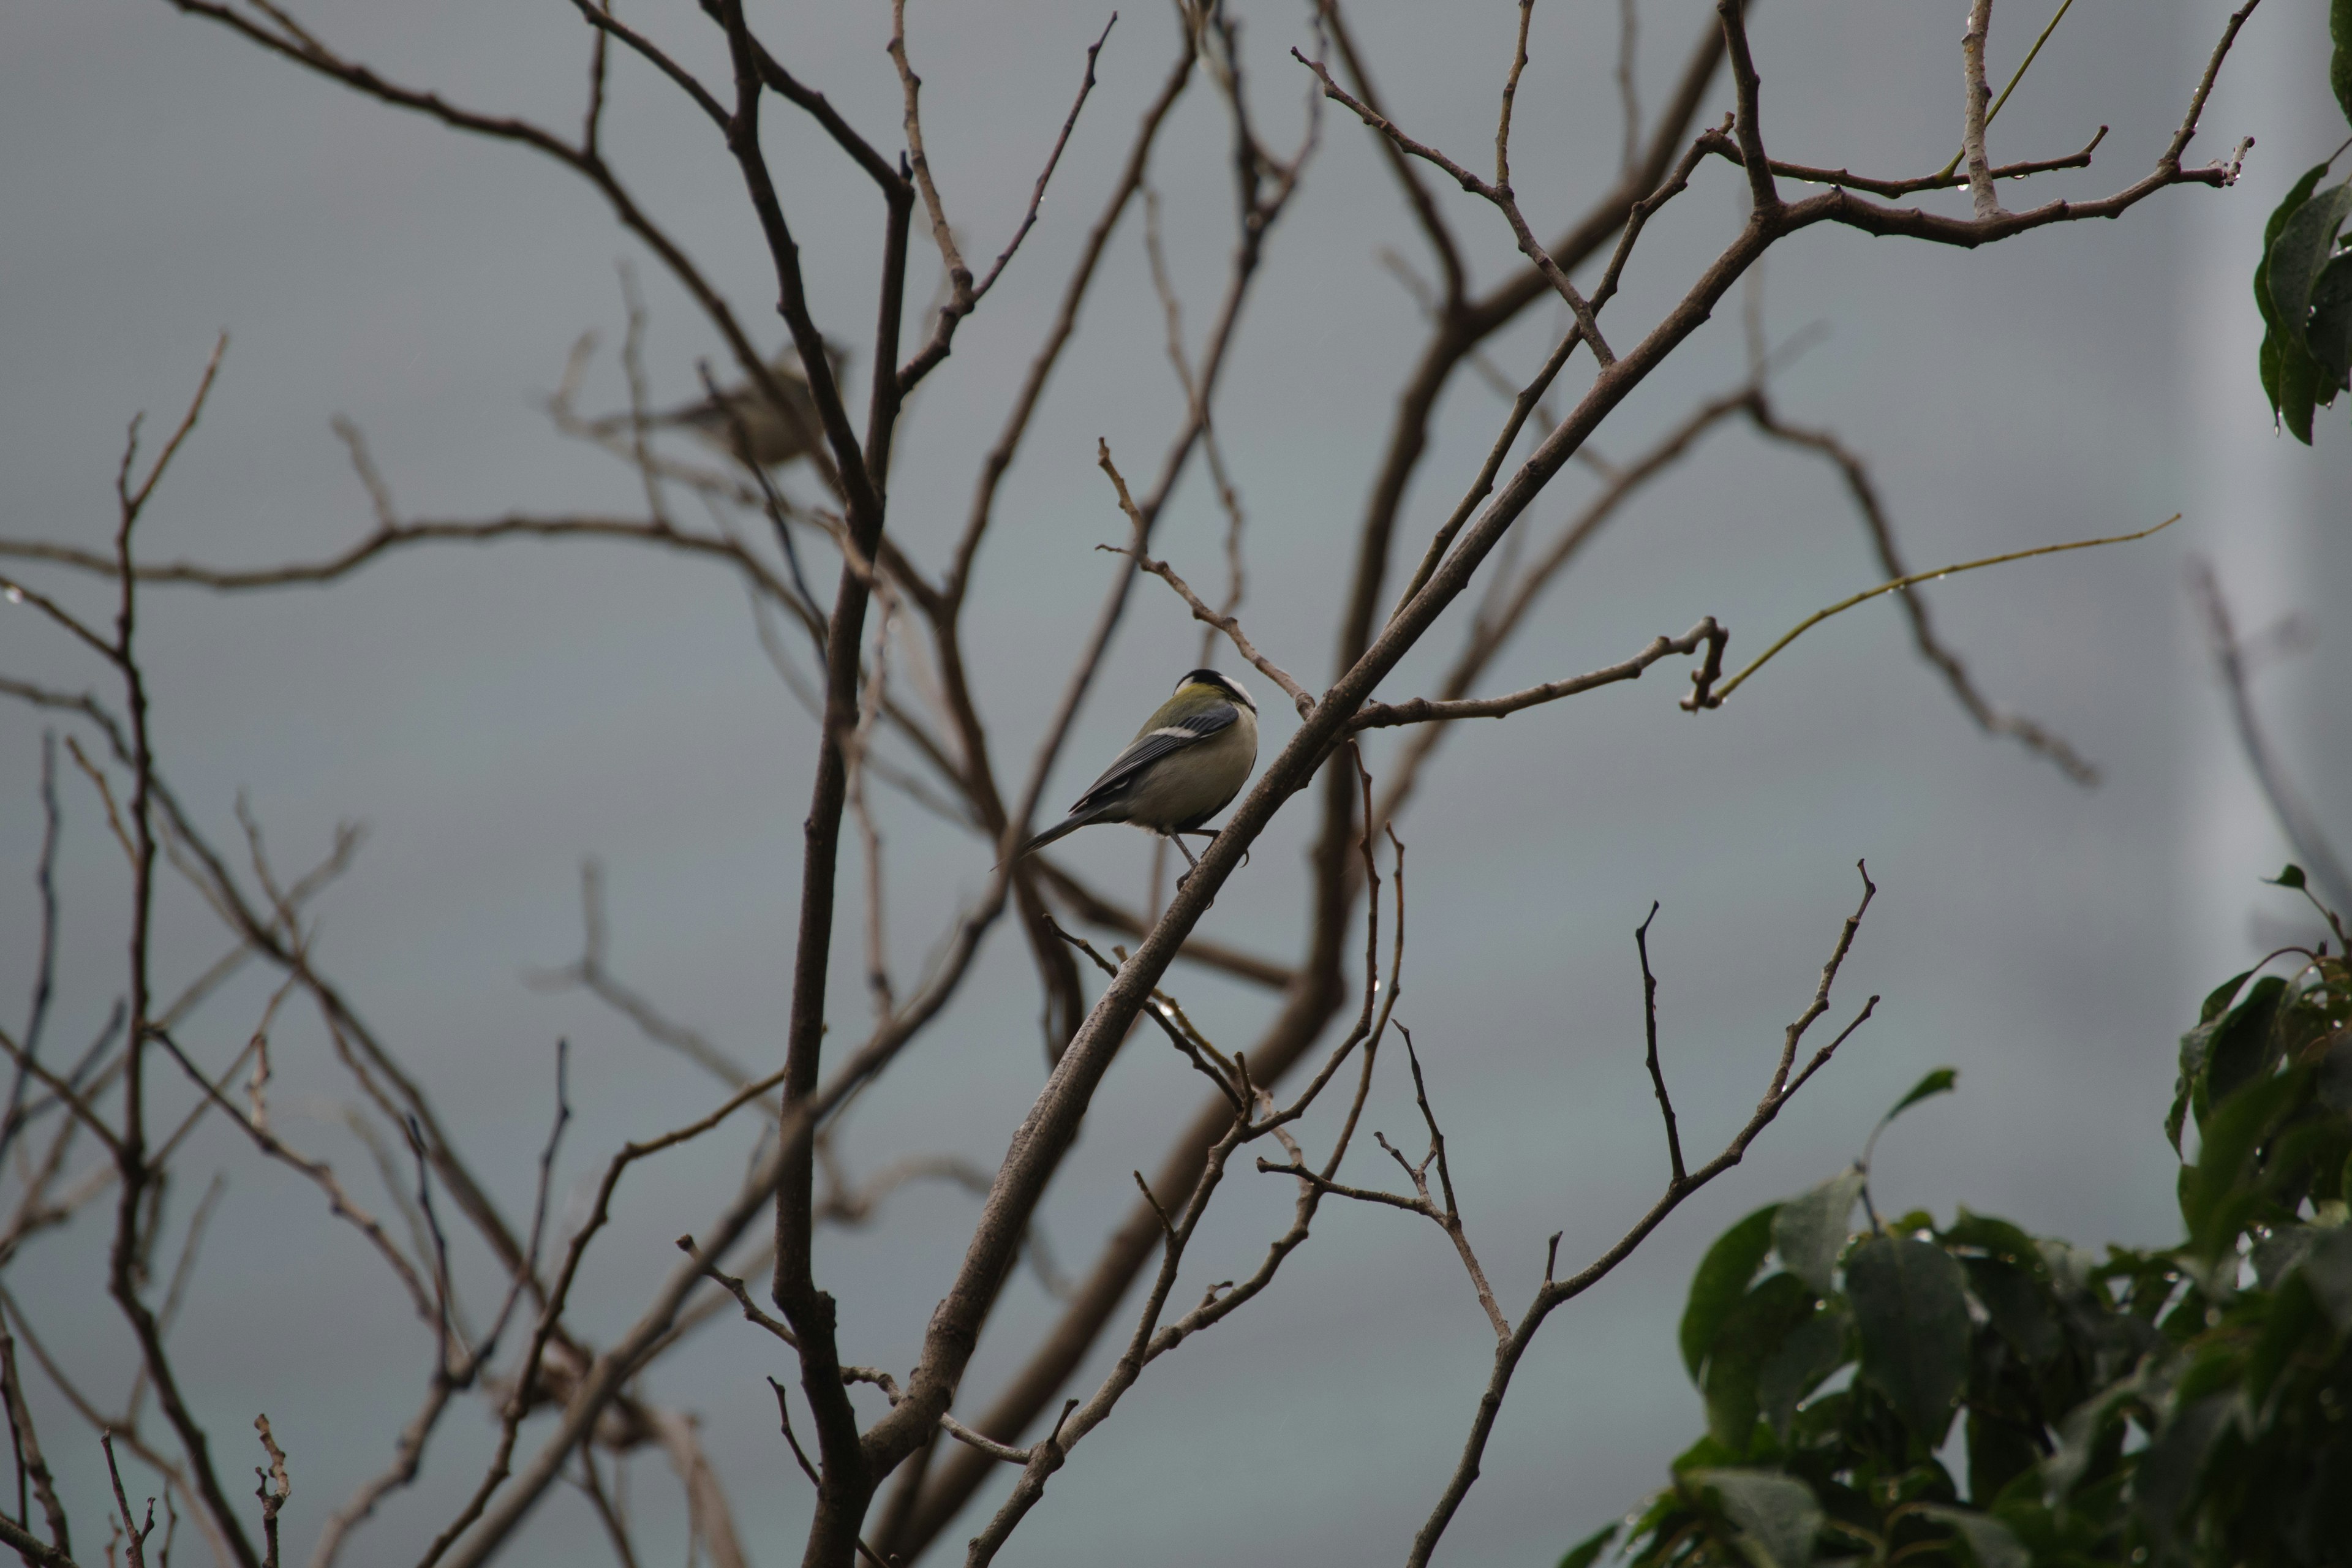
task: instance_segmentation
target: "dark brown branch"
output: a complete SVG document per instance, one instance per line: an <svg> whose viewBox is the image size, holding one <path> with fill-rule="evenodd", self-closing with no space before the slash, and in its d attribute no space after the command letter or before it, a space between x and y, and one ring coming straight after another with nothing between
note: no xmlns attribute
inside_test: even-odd
<svg viewBox="0 0 2352 1568"><path fill-rule="evenodd" d="M43 1542L4 1514L0 1514L0 1544L16 1551L31 1568L77 1568L75 1562L66 1551Z"/></svg>
<svg viewBox="0 0 2352 1568"><path fill-rule="evenodd" d="M1549 291L1544 277L1531 266L1465 307L1458 319L1437 329L1400 397L1394 424L1367 506L1338 642L1339 668L1351 667L1370 645L1397 511L1427 444L1429 423L1440 392L1465 354ZM1327 771L1313 860L1308 951L1285 1006L1249 1054L1258 1075L1270 1080L1297 1062L1342 1001L1343 925L1353 896L1354 781L1336 766ZM1017 1434L1044 1413L1079 1364L1159 1245L1157 1219L1139 1202L1131 1210L1058 1321L978 1425L994 1434ZM1564 268L1578 265L1620 229L1632 205L1666 175L1723 55L1722 30L1714 25L1701 28L1642 164L1549 247ZM935 1537L988 1472L985 1463L958 1456L923 1493L887 1540L904 1556ZM1154 1178L1155 1190L1190 1193L1200 1179L1212 1149L1230 1125L1230 1110L1220 1096L1204 1104L1170 1149Z"/></svg>
<svg viewBox="0 0 2352 1568"><path fill-rule="evenodd" d="M5 1318L0 1318L0 1402L4 1402L12 1436L19 1477L19 1511L29 1524L29 1513L24 1507L24 1485L28 1479L33 1496L40 1504L50 1540L46 1546L35 1540L29 1548L14 1536L3 1538L34 1563L68 1564L71 1547L69 1525L37 1434L16 1360L14 1338L9 1334ZM0 1524L14 1524L2 1512Z"/></svg>
<svg viewBox="0 0 2352 1568"><path fill-rule="evenodd" d="M1030 858L1041 878L1079 919L1130 937L1140 937L1150 928L1131 910L1112 903L1042 854ZM1297 981L1297 972L1254 954L1205 939L1190 938L1180 951L1180 958L1276 991L1286 990Z"/></svg>
<svg viewBox="0 0 2352 1568"><path fill-rule="evenodd" d="M1447 721L1468 718L1500 718L1525 709L1617 682L1639 679L1651 665L1671 655L1690 655L1703 647L1719 649L1728 634L1709 616L1679 637L1659 637L1631 659L1581 676L1534 687L1505 696L1470 700L1438 700L1417 699L1396 704L1367 704L1349 723L1351 730Z"/></svg>
<svg viewBox="0 0 2352 1568"><path fill-rule="evenodd" d="M588 516L538 517L511 514L486 521L420 521L376 530L341 553L316 562L239 569L184 562L135 565L134 575L142 583L188 584L226 591L330 584L350 574L384 553L428 542L485 543L513 538L584 538L630 541L726 561L777 602L793 604L792 590L736 540L675 530L656 521ZM0 557L43 561L110 577L116 571L110 556L44 542L0 539Z"/></svg>
<svg viewBox="0 0 2352 1568"><path fill-rule="evenodd" d="M394 84L363 64L342 58L275 6L260 7L271 25L265 26L237 10L230 0L168 0L177 10L218 23L264 49L381 102L430 117L453 129L529 148L559 163L587 182L604 199L622 226L646 244L690 296L723 338L747 377L781 407L785 400L772 370L744 333L730 307L669 236L646 215L597 153L574 147L558 136L527 121L477 112L451 103L437 94Z"/></svg>
<svg viewBox="0 0 2352 1568"><path fill-rule="evenodd" d="M285 1164L306 1177L328 1197L331 1214L356 1227L398 1277L419 1317L429 1325L439 1317L421 1277L379 1221L352 1200L330 1165L295 1152L278 1140L260 1115L242 1115L217 1085L186 1056L168 1030L158 1028L152 1034L211 1102L251 1139L260 1152ZM256 1033L259 1039L268 1025Z"/></svg>
<svg viewBox="0 0 2352 1568"><path fill-rule="evenodd" d="M1636 931L1637 950L1643 976L1647 1067L1663 1117L1670 1161L1670 1185L1678 1185L1687 1180L1675 1110L1664 1079L1658 1051L1657 983L1650 964L1645 940L1660 907L1654 900L1651 910ZM1553 1278L1548 1262L1546 1276L1548 1283ZM1559 1237L1556 1234L1552 1240L1555 1250Z"/></svg>
<svg viewBox="0 0 2352 1568"><path fill-rule="evenodd" d="M1769 166L1775 174L1806 183L1857 190L1889 198L1898 198L1929 191L1966 187L1969 182L1967 175L1945 174L1906 179L1882 179L1856 174L1848 170L1821 168L1773 160ZM2044 173L2091 166L2095 151L2110 129L2103 124L2081 151L2063 157L1998 166L1989 172L1994 180L2022 178ZM1737 144L1727 140L1713 140L1704 143L1704 151L1744 167L1744 155Z"/></svg>
<svg viewBox="0 0 2352 1568"><path fill-rule="evenodd" d="M617 38L675 83L714 124L724 132L729 123L728 112L700 82L657 46L589 0L572 0L584 21L601 35ZM595 154L594 121L592 118L589 132L583 136L583 151L592 157ZM597 100L603 100L601 70L597 83Z"/></svg>
<svg viewBox="0 0 2352 1568"><path fill-rule="evenodd" d="M1982 696L1961 660L1937 637L1924 597L1916 589L1899 595L1919 653L1943 675L1955 698L1980 728L1992 734L2011 736L2029 750L2047 758L2077 784L2095 785L2099 772L2062 737L2030 718L2008 712ZM1911 575L1897 550L1891 521L1864 462L1831 432L1794 426L1783 421L1759 388L1742 405L1755 427L1771 438L1819 453L1838 468L1871 536L1880 562L1890 580Z"/></svg>
<svg viewBox="0 0 2352 1568"><path fill-rule="evenodd" d="M891 200L911 195L908 178L845 121L824 94L801 83L762 46L754 41L757 64L763 85L814 118L837 144ZM706 16L720 18L720 0L699 0Z"/></svg>
<svg viewBox="0 0 2352 1568"><path fill-rule="evenodd" d="M1781 205L1762 139L1759 119L1760 80L1753 62L1745 26L1746 0L1716 0L1716 7L1722 26L1735 88L1737 108L1735 132L1748 177L1753 208L1763 213Z"/></svg>
<svg viewBox="0 0 2352 1568"><path fill-rule="evenodd" d="M105 1455L130 1568L145 1568L144 1544L153 1528L153 1499L150 1498L143 1529L134 1518L125 1494L113 1450L113 1434L101 1433L100 1442ZM266 1568L277 1568L273 1561Z"/></svg>
<svg viewBox="0 0 2352 1568"><path fill-rule="evenodd" d="M1403 152L1442 170L1465 191L1486 199L1505 216L1519 247L1572 311L1583 340L1604 368L1615 363L1615 355L1600 331L1593 308L1569 278L1566 269L1537 237L1524 216L1507 178L1489 184L1435 148L1412 139L1391 121L1340 87L1323 62L1309 60L1295 47L1290 54L1321 80L1326 96L1348 108L1370 128L1392 141ZM1497 138L1498 160L1507 142L1508 98L1507 94L1505 118ZM1527 6L1532 0L1524 0L1520 45L1523 51ZM1523 56L1516 57L1511 79L1515 84Z"/></svg>

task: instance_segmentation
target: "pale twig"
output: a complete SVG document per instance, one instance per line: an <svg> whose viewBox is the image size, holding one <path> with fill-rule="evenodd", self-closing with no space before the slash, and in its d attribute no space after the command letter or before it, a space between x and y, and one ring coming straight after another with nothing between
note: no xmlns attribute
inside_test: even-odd
<svg viewBox="0 0 2352 1568"><path fill-rule="evenodd" d="M1087 49L1081 85L1034 187L1031 199L1014 232L984 277L975 283L956 243L933 178L924 143L919 104L921 79L909 66L905 42L905 0L892 0L893 30L887 47L900 78L904 107L903 121L912 179L924 203L950 286L950 298L939 310L930 341L898 372L898 390L902 396L948 356L958 323L971 312L992 287L1036 221L1045 191L1085 103L1096 83L1095 67L1097 57L1118 18L1115 11L1097 37ZM877 366L877 374L887 374L887 367Z"/></svg>
<svg viewBox="0 0 2352 1568"><path fill-rule="evenodd" d="M715 1128L739 1109L780 1086L784 1075L782 1069L743 1087L703 1118L644 1142L628 1142L608 1164L588 1219L572 1238L558 1277L548 1291L512 1393L504 1408L498 1447L482 1479L457 1516L429 1545L422 1568L438 1561L486 1510L490 1497L506 1480L522 1421L531 1407L541 1363L556 1333L586 1249L608 1219L613 1194L626 1168L638 1160L689 1141ZM561 1452L551 1457L560 1464Z"/></svg>
<svg viewBox="0 0 2352 1568"><path fill-rule="evenodd" d="M1643 123L1638 89L1638 0L1620 0L1620 24L1619 52L1615 74L1623 116L1623 146L1620 166L1627 176L1639 165Z"/></svg>
<svg viewBox="0 0 2352 1568"><path fill-rule="evenodd" d="M2352 879L2321 822L2288 778L2262 726L2252 704L2246 647L2238 639L2230 609L2210 564L2200 558L2189 564L2189 580L2242 752L2289 847L2335 912L2352 917Z"/></svg>
<svg viewBox="0 0 2352 1568"><path fill-rule="evenodd" d="M1315 700L1295 679L1259 652L1241 628L1236 616L1213 610L1165 563L1142 553L1140 544L1146 523L1111 456L1107 441L1098 441L1098 465L1114 484L1118 503L1136 529L1137 545L1128 552L1139 570L1163 578L1191 607L1194 617L1224 633L1246 659L1291 698L1303 716L1313 710Z"/></svg>
<svg viewBox="0 0 2352 1568"><path fill-rule="evenodd" d="M102 1432L100 1436L118 1510L118 1521L124 1542L129 1568L145 1568L144 1544L153 1528L153 1498L149 1498L145 1522L143 1528L134 1520L122 1484L113 1450L113 1433ZM273 1560L266 1568L277 1568ZM113 1559L110 1542L108 1557Z"/></svg>
<svg viewBox="0 0 2352 1568"><path fill-rule="evenodd" d="M655 1005L614 976L607 965L608 937L602 863L592 857L582 860L581 896L583 935L581 957L561 969L526 972L527 982L542 991L575 984L628 1018L648 1039L688 1058L731 1089L739 1089L751 1079L750 1071L701 1034L666 1016Z"/></svg>
<svg viewBox="0 0 2352 1568"><path fill-rule="evenodd" d="M278 1516L291 1492L284 1455L275 1440L266 1414L257 1416L254 1424L270 1463L266 1468L256 1467L256 1473L259 1480L256 1494L261 1502L265 1547L262 1568L279 1568Z"/></svg>
<svg viewBox="0 0 2352 1568"><path fill-rule="evenodd" d="M1617 359L1601 333L1593 308L1528 226L1507 177L1496 183L1487 182L1435 148L1411 138L1391 120L1340 87L1323 62L1310 60L1295 47L1289 52L1322 82L1325 95L1352 111L1370 128L1392 141L1402 152L1439 168L1465 190L1488 201L1504 215L1522 253L1534 264L1574 314L1582 338L1604 369ZM1507 96L1506 117L1498 130L1498 157L1507 140ZM1516 54L1511 80L1515 86L1518 67L1524 63L1523 54ZM1526 16L1523 7L1520 38L1524 43Z"/></svg>
<svg viewBox="0 0 2352 1568"><path fill-rule="evenodd" d="M1985 54L1992 0L1972 0L1962 40L1965 92L1963 156L1967 164L1975 217L1980 222L1997 216L2001 209L1992 178L1985 144L1990 89L1987 84Z"/></svg>
<svg viewBox="0 0 2352 1568"><path fill-rule="evenodd" d="M287 1146L256 1117L239 1113L215 1083L186 1056L169 1031L155 1027L150 1037L163 1047L209 1100L248 1135L261 1152L304 1175L327 1196L331 1213L358 1228L399 1279L418 1315L428 1324L437 1321L437 1310L415 1268L373 1216L352 1201L331 1166L325 1161L310 1159Z"/></svg>
<svg viewBox="0 0 2352 1568"><path fill-rule="evenodd" d="M1221 1058L1214 1068L1201 1048L1205 1043L1188 1028L1179 1028L1180 1011L1164 994L1155 993L1154 1003L1144 1010L1181 1056L1198 1071L1209 1079L1227 1099L1238 1118L1247 1118L1248 1106L1229 1066ZM1119 969L1082 937L1075 936L1055 924L1051 928L1062 940L1084 952L1106 975L1115 977ZM1144 1186L1140 1173L1135 1176L1139 1186ZM1144 1185L1145 1196L1150 1197L1149 1187Z"/></svg>

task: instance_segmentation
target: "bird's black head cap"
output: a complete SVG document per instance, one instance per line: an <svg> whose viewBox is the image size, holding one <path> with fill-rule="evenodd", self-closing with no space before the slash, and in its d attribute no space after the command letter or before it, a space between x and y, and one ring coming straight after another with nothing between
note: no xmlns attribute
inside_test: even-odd
<svg viewBox="0 0 2352 1568"><path fill-rule="evenodd" d="M1190 671L1178 681L1176 689L1181 690L1184 686L1196 683L1208 685L1223 692L1233 700L1255 712L1255 709L1254 701L1239 685L1215 669L1203 668Z"/></svg>

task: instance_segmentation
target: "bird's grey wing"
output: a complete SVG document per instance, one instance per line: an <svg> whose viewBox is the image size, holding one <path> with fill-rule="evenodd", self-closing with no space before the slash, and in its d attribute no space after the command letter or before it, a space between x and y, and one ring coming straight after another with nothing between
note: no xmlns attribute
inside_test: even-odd
<svg viewBox="0 0 2352 1568"><path fill-rule="evenodd" d="M1070 809L1074 816L1116 804L1153 763L1230 728L1238 721L1238 711L1231 703L1220 704L1138 736L1116 759Z"/></svg>

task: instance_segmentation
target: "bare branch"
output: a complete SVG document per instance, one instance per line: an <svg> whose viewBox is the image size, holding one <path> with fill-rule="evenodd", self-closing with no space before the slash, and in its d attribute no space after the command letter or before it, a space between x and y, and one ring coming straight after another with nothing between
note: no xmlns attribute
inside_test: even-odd
<svg viewBox="0 0 2352 1568"><path fill-rule="evenodd" d="M1660 908L1654 900L1650 912L1636 931L1637 950L1643 976L1645 1035L1647 1046L1646 1063L1663 1117L1670 1161L1670 1185L1679 1185L1687 1179L1675 1111L1663 1075L1658 1055L1657 983L1650 965L1646 942L1648 931ZM1549 1283L1553 1273L1548 1261L1545 1279ZM1556 1253L1559 1237L1557 1233L1551 1241Z"/></svg>
<svg viewBox="0 0 2352 1568"><path fill-rule="evenodd" d="M254 1423L269 1461L268 1468L255 1468L260 1483L256 1491L262 1506L264 1542L263 1568L278 1568L278 1516L291 1491L283 1453L276 1443L266 1415L257 1415Z"/></svg>
<svg viewBox="0 0 2352 1568"><path fill-rule="evenodd" d="M1039 176L1022 220L985 276L976 284L960 252L931 174L923 141L919 108L920 80L908 65L904 36L905 0L893 0L893 31L887 47L902 82L904 119L913 180L923 199L950 282L950 299L940 307L931 340L897 374L900 395L912 389L950 353L956 327L988 293L1036 221L1044 195L1084 104L1094 87L1096 59L1118 17L1115 11L1087 53L1082 82Z"/></svg>
<svg viewBox="0 0 2352 1568"><path fill-rule="evenodd" d="M1738 108L1734 129L1748 180L1752 205L1759 214L1775 209L1781 204L1762 141L1759 120L1760 81L1753 63L1745 27L1746 0L1716 0L1731 66Z"/></svg>
<svg viewBox="0 0 2352 1568"><path fill-rule="evenodd" d="M2189 579L2242 753L2298 863L2305 867L2336 912L2352 916L2352 879L2323 825L2287 776L2263 728L2252 703L2247 650L2236 634L2230 607L2210 563L2193 559L2189 569Z"/></svg>
<svg viewBox="0 0 2352 1568"><path fill-rule="evenodd" d="M1857 174L1847 169L1829 169L1771 160L1769 165L1775 174L1807 183L1858 190L1892 198L1969 184L1969 176L1945 172L1916 178L1887 179ZM2015 179L2050 172L2091 166L2094 153L2107 134L2108 127L2102 125L2082 150L2067 156L1992 167L1989 172L1992 180ZM1736 143L1719 138L1707 140L1701 150L1744 166L1744 156Z"/></svg>
<svg viewBox="0 0 2352 1568"><path fill-rule="evenodd" d="M1804 1070L1792 1079L1789 1070L1801 1037L1827 1007L1828 994L1876 889L1858 862L1865 889L1860 903L1842 928L1811 1005L1788 1029L1776 1068L1753 1114L1713 1160L1668 1184L1664 1193L1629 1230L1586 1268L1565 1280L1555 1280L1548 1265L1545 1282L1509 1334L1497 1346L1493 1372L1482 1396L1461 1457L1442 1496L1416 1536L1407 1560L1409 1568L1425 1568L1439 1541L1477 1477L1482 1457L1517 1363L1549 1313L1609 1276L1685 1198L1735 1165L1788 1101L1872 1013L1878 999L1874 995L1853 1023L1814 1056Z"/></svg>
<svg viewBox="0 0 2352 1568"><path fill-rule="evenodd" d="M1525 709L1617 682L1638 679L1651 665L1671 655L1690 655L1704 646L1718 652L1729 635L1709 616L1679 637L1659 637L1631 659L1584 675L1490 699L1444 701L1418 699L1397 704L1367 704L1349 723L1352 730L1445 721L1467 718L1500 718Z"/></svg>
<svg viewBox="0 0 2352 1568"><path fill-rule="evenodd" d="M1965 95L1963 148L1975 216L1979 222L1996 216L2001 210L1985 147L1987 113L1990 94L1987 84L1985 55L1992 0L1972 0L1962 38Z"/></svg>
<svg viewBox="0 0 2352 1568"><path fill-rule="evenodd" d="M1413 140L1388 119L1340 87L1322 62L1311 61L1294 47L1290 54L1321 80L1326 96L1351 110L1368 126L1391 139L1402 152L1437 166L1465 191L1482 196L1505 215L1522 253L1530 259L1574 314L1582 338L1604 369L1617 359L1600 331L1593 308L1568 277L1566 271L1535 236L1524 216L1507 178L1490 184L1433 147ZM1497 131L1498 161L1507 142L1507 103L1524 58L1517 54L1506 99L1506 116ZM1520 38L1524 47L1527 9L1533 0L1523 0Z"/></svg>
<svg viewBox="0 0 2352 1568"><path fill-rule="evenodd" d="M2100 777L2096 767L2080 755L2066 740L2031 718L2006 711L1980 693L1958 658L1934 633L1925 598L1916 591L1905 591L1900 597L1920 654L1941 673L1958 701L1988 733L2011 736L2032 752L2046 757L2077 784L2095 785ZM1864 464L1831 432L1795 426L1781 420L1759 387L1743 407L1755 426L1771 438L1817 452L1837 466L1870 533L1883 568L1893 580L1909 576L1895 545L1892 524Z"/></svg>

